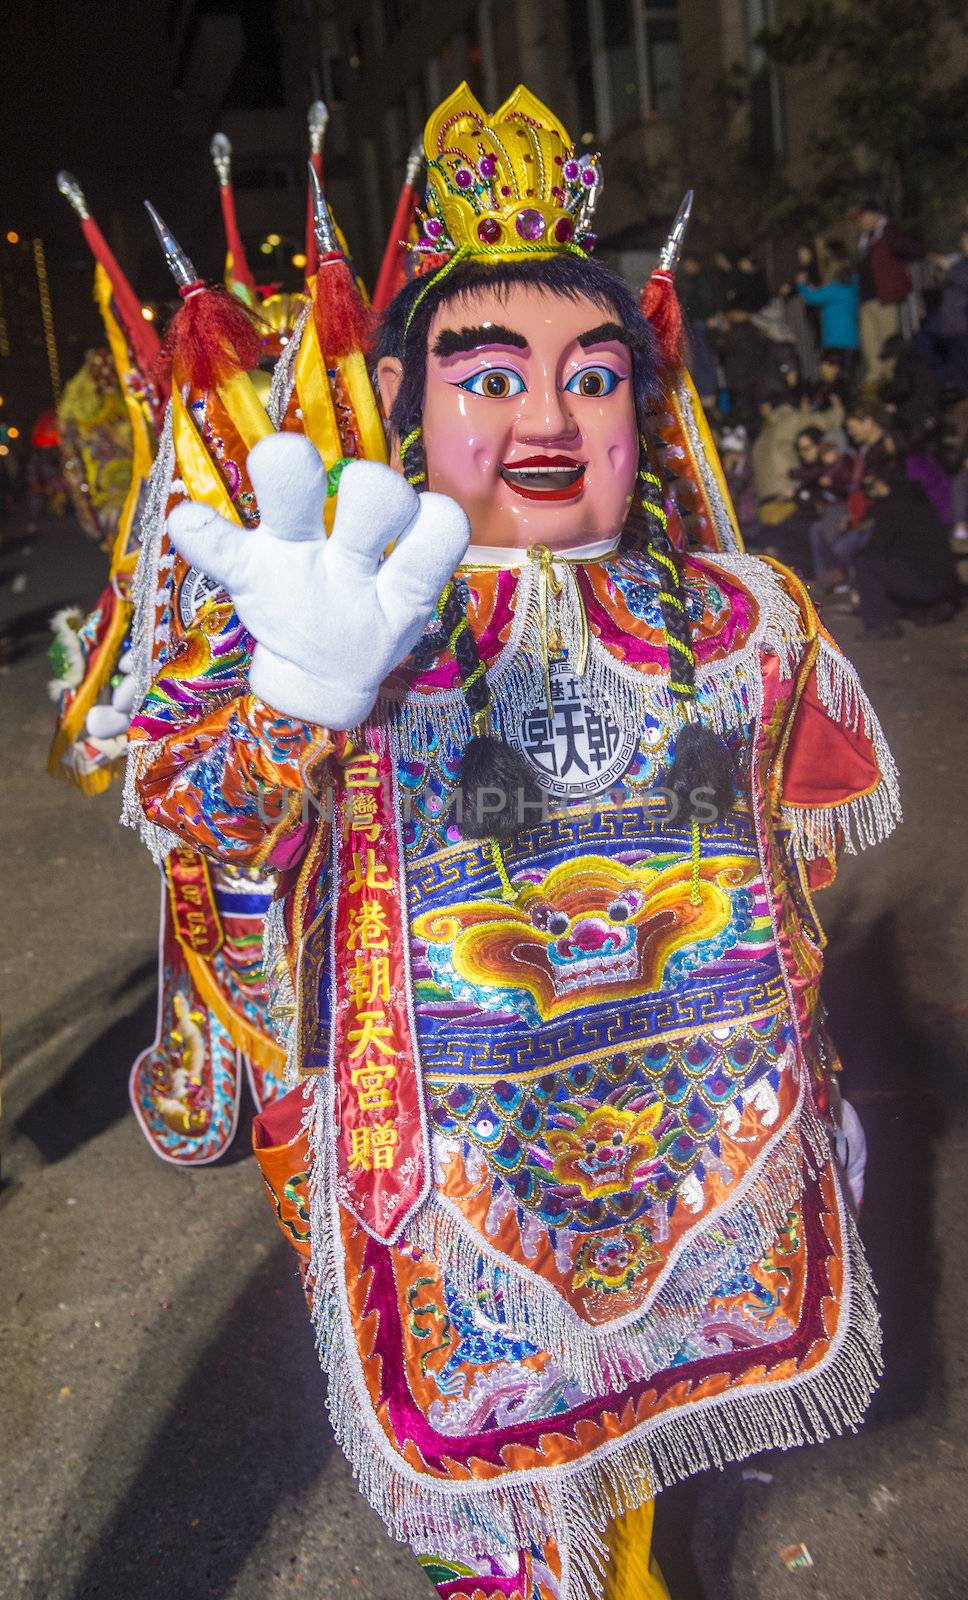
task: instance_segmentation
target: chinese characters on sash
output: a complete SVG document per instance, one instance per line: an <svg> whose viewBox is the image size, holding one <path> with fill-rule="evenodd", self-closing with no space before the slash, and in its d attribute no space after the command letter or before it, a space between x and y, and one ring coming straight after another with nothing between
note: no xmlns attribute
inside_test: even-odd
<svg viewBox="0 0 968 1600"><path fill-rule="evenodd" d="M393 815L392 772L385 748L360 750L343 767L343 788L336 805L334 839L339 858L335 940L335 1007L337 1099L339 1136L338 1163L341 1197L373 1234L390 1239L422 1192L425 1164L419 1071L407 1004L403 883L398 838Z"/></svg>

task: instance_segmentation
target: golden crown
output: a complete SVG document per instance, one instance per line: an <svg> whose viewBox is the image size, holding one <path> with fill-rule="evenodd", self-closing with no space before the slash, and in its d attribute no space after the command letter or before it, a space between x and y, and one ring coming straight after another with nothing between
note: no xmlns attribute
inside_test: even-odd
<svg viewBox="0 0 968 1600"><path fill-rule="evenodd" d="M590 223L602 184L598 155L576 155L572 139L550 110L521 85L490 118L464 82L428 119L424 137L427 166L426 209L416 250L435 255L456 253L501 258L518 255L545 256L590 250L595 242Z"/></svg>

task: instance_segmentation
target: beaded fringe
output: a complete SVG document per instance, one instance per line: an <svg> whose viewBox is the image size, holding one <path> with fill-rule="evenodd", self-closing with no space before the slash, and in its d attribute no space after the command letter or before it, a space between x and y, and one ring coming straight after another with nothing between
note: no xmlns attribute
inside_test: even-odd
<svg viewBox="0 0 968 1600"><path fill-rule="evenodd" d="M841 842L848 853L855 854L886 839L903 818L897 768L876 714L853 667L830 642L821 636L815 671L819 698L831 720L853 731L861 729L872 745L881 776L870 792L834 806L812 807L785 806L782 810L783 824L790 829L795 852L803 859L833 856Z"/></svg>
<svg viewBox="0 0 968 1600"><path fill-rule="evenodd" d="M869 1270L852 1222L838 1198L847 1249L839 1330L826 1361L780 1385L760 1383L728 1396L710 1397L676 1414L654 1417L632 1428L573 1466L505 1474L499 1481L436 1481L416 1471L391 1447L372 1412L343 1290L345 1269L336 1211L331 1102L326 1085L319 1085L307 1108L306 1126L314 1156L310 1184L313 1295L312 1309L320 1358L328 1378L327 1407L336 1439L349 1461L359 1487L395 1538L422 1548L474 1553L482 1549L512 1551L554 1533L564 1560L560 1600L602 1600L607 1557L603 1534L608 1522L689 1475L769 1449L786 1449L857 1429L881 1371L879 1326Z"/></svg>
<svg viewBox="0 0 968 1600"><path fill-rule="evenodd" d="M280 1043L285 1051L284 1083L287 1090L294 1088L299 1081L297 1000L286 954L288 946L285 924L285 901L272 900L263 919L263 964L268 1000L268 1013Z"/></svg>
<svg viewBox="0 0 968 1600"><path fill-rule="evenodd" d="M311 304L307 303L300 312L288 342L275 363L266 409L271 422L276 429L280 429L290 401L295 381L295 365L306 324L312 311Z"/></svg>
<svg viewBox="0 0 968 1600"><path fill-rule="evenodd" d="M131 633L133 704L135 716L150 689L160 648L165 652L170 642L167 630L156 626L156 614L168 588L173 561L172 553L163 549L167 506L174 483L175 457L172 436L171 408L169 404L139 524L140 553L132 585L133 611ZM131 741L128 746L120 823L136 830L158 866L181 841L174 834L147 821L137 795L137 779L161 748L161 741Z"/></svg>
<svg viewBox="0 0 968 1600"><path fill-rule="evenodd" d="M703 555L702 562L736 577L753 594L760 612L758 624L744 647L723 660L696 669L697 705L701 718L722 734L755 717L762 705L761 649L777 654L785 676L791 674L805 639L800 611L767 563L743 554ZM542 603L540 570L531 562L521 570L509 639L487 672L496 732L506 740L519 727L541 693L541 670L549 627L560 634L572 662L580 659L583 636L579 594L573 571L566 563L555 563L554 571L562 586L558 601L546 597L547 615ZM588 640L586 669L580 680L589 703L609 706L619 724L627 719L640 726L646 715L673 729L681 725L683 710L670 689L667 674L646 674L613 657L593 634ZM465 698L460 689L429 694L411 690L403 700L379 700L369 721L372 726L396 725L401 746L424 764L447 745L463 746L473 734Z"/></svg>
<svg viewBox="0 0 968 1600"><path fill-rule="evenodd" d="M830 1158L828 1139L811 1105L805 1101L797 1118L778 1133L738 1193L709 1218L667 1265L661 1283L646 1305L617 1325L594 1328L582 1319L552 1286L508 1257L491 1249L486 1238L472 1229L459 1211L434 1192L405 1229L405 1241L443 1265L463 1302L480 1305L486 1317L506 1324L545 1352L588 1395L602 1395L629 1378L647 1378L670 1363L692 1329L708 1299L736 1259L745 1266L763 1256L787 1222L789 1211L801 1196L804 1165L812 1173Z"/></svg>

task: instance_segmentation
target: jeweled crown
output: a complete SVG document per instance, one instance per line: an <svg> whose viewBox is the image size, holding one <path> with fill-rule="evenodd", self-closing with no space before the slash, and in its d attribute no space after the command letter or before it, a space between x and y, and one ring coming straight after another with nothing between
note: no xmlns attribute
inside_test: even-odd
<svg viewBox="0 0 968 1600"><path fill-rule="evenodd" d="M597 154L576 155L572 138L548 108L522 86L489 118L465 82L431 114L424 137L427 166L426 208L416 249L436 255L460 253L495 258L523 255L537 256L590 250L595 242L590 223L603 182Z"/></svg>

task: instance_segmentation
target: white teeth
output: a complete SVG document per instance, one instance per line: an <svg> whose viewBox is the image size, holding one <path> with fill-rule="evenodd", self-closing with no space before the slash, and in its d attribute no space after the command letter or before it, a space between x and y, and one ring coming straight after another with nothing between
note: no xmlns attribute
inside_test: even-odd
<svg viewBox="0 0 968 1600"><path fill-rule="evenodd" d="M521 472L531 475L550 475L572 473L577 469L578 463L573 466L519 466L510 465L505 468L506 471Z"/></svg>

